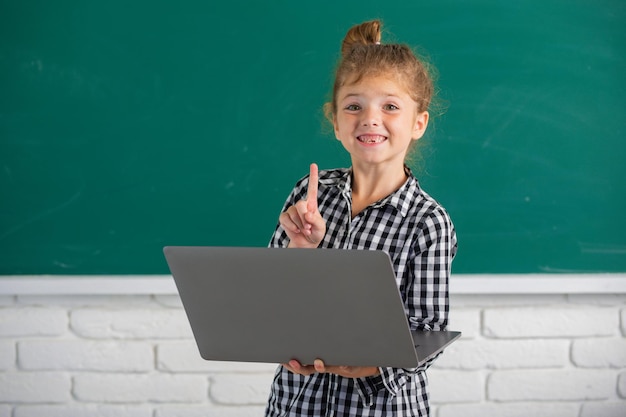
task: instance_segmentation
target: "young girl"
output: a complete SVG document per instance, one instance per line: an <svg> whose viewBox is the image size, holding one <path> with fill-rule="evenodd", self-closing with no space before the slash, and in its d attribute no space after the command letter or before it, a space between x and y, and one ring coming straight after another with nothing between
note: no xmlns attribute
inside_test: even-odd
<svg viewBox="0 0 626 417"><path fill-rule="evenodd" d="M327 115L333 124L336 137L350 154L352 167L318 172L317 166L312 163L309 175L299 181L287 199L271 242L270 247L367 249L384 251L390 254L411 330L444 330L447 324L448 304L448 282L451 264L457 247L455 230L445 209L421 189L416 178L404 162L410 146L424 135L429 119L428 109L433 93L433 84L425 67L407 45L381 44L381 25L379 21L370 21L350 28L343 42L331 102L326 104ZM426 370L433 361L417 369L329 366L318 360L308 366L293 360L277 369L265 416L429 416ZM285 329L290 332L306 332L310 329Z"/></svg>

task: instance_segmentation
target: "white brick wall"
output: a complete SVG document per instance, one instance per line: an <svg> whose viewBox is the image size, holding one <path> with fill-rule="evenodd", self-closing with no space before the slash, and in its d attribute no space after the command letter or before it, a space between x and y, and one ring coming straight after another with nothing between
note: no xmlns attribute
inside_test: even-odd
<svg viewBox="0 0 626 417"><path fill-rule="evenodd" d="M0 296L0 417L70 416L143 417L249 417L262 415L275 366L271 364L253 364L203 361L198 354L184 313L176 295L153 296L56 295L52 296ZM429 372L434 417L622 417L626 416L626 295L453 295L451 299L451 329L464 331L463 338L449 347Z"/></svg>

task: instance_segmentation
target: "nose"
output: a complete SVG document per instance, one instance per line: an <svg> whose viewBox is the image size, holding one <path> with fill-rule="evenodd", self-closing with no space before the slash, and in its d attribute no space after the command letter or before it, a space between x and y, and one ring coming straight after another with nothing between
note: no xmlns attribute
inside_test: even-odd
<svg viewBox="0 0 626 417"><path fill-rule="evenodd" d="M378 126L381 124L381 120L380 111L374 108L369 107L365 109L362 113L362 121L361 119L362 126Z"/></svg>

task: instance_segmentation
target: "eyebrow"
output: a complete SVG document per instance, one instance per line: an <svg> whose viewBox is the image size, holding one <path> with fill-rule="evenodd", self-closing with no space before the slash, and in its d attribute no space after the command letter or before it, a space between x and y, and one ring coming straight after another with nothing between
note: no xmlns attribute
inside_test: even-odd
<svg viewBox="0 0 626 417"><path fill-rule="evenodd" d="M347 98L358 97L364 95L361 93L349 93L342 97L340 97L342 100ZM396 98L400 99L402 98L398 95L389 93L385 93L382 95L386 97L384 98Z"/></svg>

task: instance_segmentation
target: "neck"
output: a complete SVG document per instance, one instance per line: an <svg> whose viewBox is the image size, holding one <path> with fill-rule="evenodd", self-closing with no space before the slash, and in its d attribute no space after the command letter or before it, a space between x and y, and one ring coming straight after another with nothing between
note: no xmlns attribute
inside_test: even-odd
<svg viewBox="0 0 626 417"><path fill-rule="evenodd" d="M353 217L369 205L391 194L400 188L406 180L407 176L403 166L391 168L384 168L376 166L361 167L357 165L353 165L352 174L352 213Z"/></svg>

